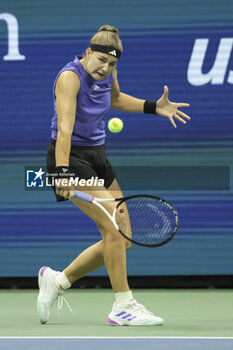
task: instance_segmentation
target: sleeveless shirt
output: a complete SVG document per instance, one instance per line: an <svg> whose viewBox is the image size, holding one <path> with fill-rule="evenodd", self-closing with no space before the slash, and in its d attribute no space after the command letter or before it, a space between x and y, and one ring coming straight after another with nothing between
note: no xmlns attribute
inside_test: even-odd
<svg viewBox="0 0 233 350"><path fill-rule="evenodd" d="M93 79L85 70L80 62L81 56L76 56L74 61L70 62L60 70L55 80L53 89L54 103L54 114L52 120L52 139L56 140L58 131L57 124L56 99L55 94L55 87L58 78L63 71L71 70L77 74L80 80L80 89L77 98L76 116L73 131L71 138L71 145L88 146L95 146L104 144L106 136L105 131L105 118L111 107L111 89L113 81L113 77L112 73L107 77L100 81Z"/></svg>

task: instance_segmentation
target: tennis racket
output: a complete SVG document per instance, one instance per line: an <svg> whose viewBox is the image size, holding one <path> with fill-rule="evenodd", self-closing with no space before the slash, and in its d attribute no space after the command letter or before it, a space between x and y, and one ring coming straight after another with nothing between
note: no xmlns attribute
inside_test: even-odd
<svg viewBox="0 0 233 350"><path fill-rule="evenodd" d="M97 198L85 193L76 190L74 196L79 199L93 204L101 209L111 221L120 234L133 243L145 247L158 247L164 245L172 239L176 233L179 225L178 214L175 208L165 200L151 195L136 195L120 198L105 199ZM107 211L101 203L106 203L109 202L118 202L114 210L112 215ZM128 212L131 228L131 232L126 232L124 216L125 211Z"/></svg>

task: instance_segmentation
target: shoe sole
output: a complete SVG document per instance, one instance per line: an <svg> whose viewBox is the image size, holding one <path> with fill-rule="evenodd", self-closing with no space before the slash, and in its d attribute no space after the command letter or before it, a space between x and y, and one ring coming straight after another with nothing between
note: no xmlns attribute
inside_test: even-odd
<svg viewBox="0 0 233 350"><path fill-rule="evenodd" d="M41 302L41 298L40 293L41 295L41 290L40 290L42 286L42 281L41 279L45 271L45 270L49 267L45 266L43 267L39 270L38 277L38 281L39 291L40 289L39 294L37 300L37 310L39 317L41 325L42 324L46 324L47 322L47 320L44 320L43 317L42 312L40 306Z"/></svg>
<svg viewBox="0 0 233 350"><path fill-rule="evenodd" d="M162 326L164 322L159 323L157 322L152 323L148 324L121 324L113 320L112 320L109 316L107 320L110 325L115 326L135 326L133 327L138 326Z"/></svg>

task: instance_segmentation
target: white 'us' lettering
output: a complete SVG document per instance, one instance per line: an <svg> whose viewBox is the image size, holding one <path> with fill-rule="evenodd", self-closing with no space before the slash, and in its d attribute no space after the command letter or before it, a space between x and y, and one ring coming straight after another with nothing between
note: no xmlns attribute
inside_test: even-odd
<svg viewBox="0 0 233 350"><path fill-rule="evenodd" d="M25 60L26 58L25 56L20 54L19 49L19 42L18 27L18 23L17 18L13 15L9 13L0 13L0 21L5 21L7 25L8 35L8 51L7 55L3 56L3 60L8 61Z"/></svg>
<svg viewBox="0 0 233 350"><path fill-rule="evenodd" d="M209 39L196 39L194 45L191 56L187 72L187 76L188 82L192 85L196 86L200 86L205 85L209 83L213 85L219 85L223 84L226 76L226 72L228 66L233 45L233 38L222 38L220 41L215 60L213 65L209 72L205 74L202 73L202 69L209 41ZM233 71L230 71L226 81L230 84L233 84Z"/></svg>

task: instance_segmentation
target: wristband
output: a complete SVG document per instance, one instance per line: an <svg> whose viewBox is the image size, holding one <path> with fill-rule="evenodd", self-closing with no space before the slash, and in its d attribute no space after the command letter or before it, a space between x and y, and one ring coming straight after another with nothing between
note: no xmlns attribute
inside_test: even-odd
<svg viewBox="0 0 233 350"><path fill-rule="evenodd" d="M157 114L156 111L157 101L151 100L146 100L144 104L144 113L147 114Z"/></svg>
<svg viewBox="0 0 233 350"><path fill-rule="evenodd" d="M57 166L55 170L56 174L56 178L70 178L75 176L75 174L71 172L70 168L67 166Z"/></svg>

